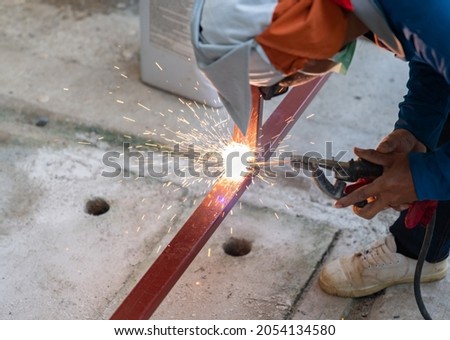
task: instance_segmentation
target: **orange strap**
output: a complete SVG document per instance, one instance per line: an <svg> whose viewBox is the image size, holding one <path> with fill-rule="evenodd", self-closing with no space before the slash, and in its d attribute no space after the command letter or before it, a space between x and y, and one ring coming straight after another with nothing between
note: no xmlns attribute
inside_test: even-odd
<svg viewBox="0 0 450 340"><path fill-rule="evenodd" d="M348 14L345 10L329 0L279 0L274 12L271 23L266 30L256 37L257 42L261 45L271 62L276 68L286 74L291 74L301 69L309 59L328 59L338 52L344 45L348 24Z"/></svg>

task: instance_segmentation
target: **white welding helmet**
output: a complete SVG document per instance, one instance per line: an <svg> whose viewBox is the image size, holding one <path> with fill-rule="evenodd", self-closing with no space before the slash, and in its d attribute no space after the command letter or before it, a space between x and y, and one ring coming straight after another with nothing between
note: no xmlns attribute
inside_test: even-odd
<svg viewBox="0 0 450 340"><path fill-rule="evenodd" d="M251 96L250 85L261 87L267 87L277 84L288 87L300 85L317 77L330 72L345 73L351 61L355 48L355 43L349 44L331 59L327 60L309 61L301 71L291 75L286 75L274 68L261 46L254 39L270 25L277 0L238 0L214 1L196 0L193 9L191 25L191 37L198 66L217 89L218 93L228 112L241 131L245 133L249 123L251 107Z"/></svg>

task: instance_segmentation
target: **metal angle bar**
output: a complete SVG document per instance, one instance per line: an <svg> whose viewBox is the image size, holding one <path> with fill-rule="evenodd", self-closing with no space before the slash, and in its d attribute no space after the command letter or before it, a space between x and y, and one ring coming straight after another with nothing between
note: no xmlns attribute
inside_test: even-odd
<svg viewBox="0 0 450 340"><path fill-rule="evenodd" d="M164 250L120 305L111 318L117 320L136 320L149 319L191 263L232 208L252 182L252 176L247 176L235 182L223 177L218 180L204 199ZM268 158L292 127L325 81L326 80L322 78L305 87L293 88L261 128L262 110L263 102L257 88L252 87L252 110L249 128L245 137L235 128L233 140L239 142L245 143L253 147L260 145L270 145L264 152L263 157Z"/></svg>

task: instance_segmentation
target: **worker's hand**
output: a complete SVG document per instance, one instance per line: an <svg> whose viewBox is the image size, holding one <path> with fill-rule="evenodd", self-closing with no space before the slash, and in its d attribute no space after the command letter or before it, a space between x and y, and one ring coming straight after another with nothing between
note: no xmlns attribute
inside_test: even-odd
<svg viewBox="0 0 450 340"><path fill-rule="evenodd" d="M385 137L383 139L377 147L376 151L383 153L390 153L403 152L407 153L412 152L426 152L426 146L418 140L415 137L412 133L407 130L403 129L395 130ZM409 208L409 204L403 204L399 206L392 206L390 207L396 210L399 211L405 210Z"/></svg>
<svg viewBox="0 0 450 340"><path fill-rule="evenodd" d="M395 130L385 137L383 139L377 147L376 151L387 154L392 153L397 153L422 152L426 152L426 148L424 144L417 140L413 134L407 130L402 129Z"/></svg>
<svg viewBox="0 0 450 340"><path fill-rule="evenodd" d="M355 149L355 154L361 158L383 166L384 170L383 175L376 179L371 183L356 190L350 194L342 198L336 202L336 207L345 207L368 199L368 204L362 208L353 205L353 211L358 215L364 218L370 219L384 209L391 208L398 210L406 209L410 203L417 200L411 173L409 168L408 153L412 151L419 152L426 152L426 147L420 142L407 130L400 129L394 131L383 139L376 150L367 150Z"/></svg>

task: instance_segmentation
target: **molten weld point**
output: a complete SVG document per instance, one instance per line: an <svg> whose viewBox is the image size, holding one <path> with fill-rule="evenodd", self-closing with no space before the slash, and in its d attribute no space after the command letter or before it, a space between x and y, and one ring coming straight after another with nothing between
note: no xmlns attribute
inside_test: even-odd
<svg viewBox="0 0 450 340"><path fill-rule="evenodd" d="M255 159L254 154L250 149L248 145L233 142L226 147L222 153L223 160L224 164L224 178L231 180L239 180L243 177L249 174L249 168L251 164L251 161Z"/></svg>

